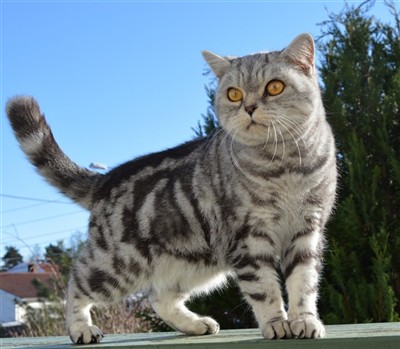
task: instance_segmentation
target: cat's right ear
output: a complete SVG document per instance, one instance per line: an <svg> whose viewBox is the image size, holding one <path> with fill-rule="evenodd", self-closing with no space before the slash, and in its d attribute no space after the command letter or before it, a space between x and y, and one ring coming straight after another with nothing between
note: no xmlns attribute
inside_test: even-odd
<svg viewBox="0 0 400 349"><path fill-rule="evenodd" d="M229 68L230 68L231 64L230 60L226 58L213 53L208 51L202 51L202 54L204 58L208 64L211 69L218 78L221 78Z"/></svg>

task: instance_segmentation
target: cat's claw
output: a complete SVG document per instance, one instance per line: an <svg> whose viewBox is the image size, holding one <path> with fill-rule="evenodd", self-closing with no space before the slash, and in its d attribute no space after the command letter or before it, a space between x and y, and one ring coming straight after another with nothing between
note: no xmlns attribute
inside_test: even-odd
<svg viewBox="0 0 400 349"><path fill-rule="evenodd" d="M291 338L292 336L291 330L289 324L287 320L279 319L280 320L271 321L264 325L262 329L262 334L264 338L269 339L274 339Z"/></svg>
<svg viewBox="0 0 400 349"><path fill-rule="evenodd" d="M75 329L71 329L70 332L70 337L73 343L78 344L93 344L100 343L104 336L101 330L96 326L85 326L85 328Z"/></svg>
<svg viewBox="0 0 400 349"><path fill-rule="evenodd" d="M199 319L207 326L207 332L204 334L216 334L219 332L220 328L219 324L216 321L209 317L203 317Z"/></svg>
<svg viewBox="0 0 400 349"><path fill-rule="evenodd" d="M294 337L299 338L321 338L325 336L325 328L320 320L313 316L309 316L307 317L303 317L290 321L290 329Z"/></svg>

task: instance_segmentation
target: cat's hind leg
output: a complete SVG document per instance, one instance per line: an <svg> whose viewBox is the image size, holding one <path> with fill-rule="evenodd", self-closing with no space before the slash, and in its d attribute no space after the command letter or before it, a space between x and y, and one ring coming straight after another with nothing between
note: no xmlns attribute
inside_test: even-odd
<svg viewBox="0 0 400 349"><path fill-rule="evenodd" d="M102 332L98 327L93 325L91 319L90 310L92 306L92 300L86 292L82 287L81 285L78 286L76 281L72 276L68 284L67 303L67 328L69 336L73 343L79 344L99 343L104 336L103 336Z"/></svg>
<svg viewBox="0 0 400 349"><path fill-rule="evenodd" d="M99 251L95 254L82 251L80 258L76 262L72 271L68 286L67 297L67 328L69 336L74 343L79 344L99 343L103 337L102 331L96 326L92 324L90 312L92 305L97 304L105 304L122 299L128 292L123 286L121 280L109 267L107 260L107 256Z"/></svg>
<svg viewBox="0 0 400 349"><path fill-rule="evenodd" d="M153 291L150 296L149 299L155 311L163 320L166 323L173 328L188 335L195 335L216 334L219 330L219 325L215 320L210 317L200 316L190 310L185 306L185 302L189 299L189 293L185 293L170 291L159 294Z"/></svg>

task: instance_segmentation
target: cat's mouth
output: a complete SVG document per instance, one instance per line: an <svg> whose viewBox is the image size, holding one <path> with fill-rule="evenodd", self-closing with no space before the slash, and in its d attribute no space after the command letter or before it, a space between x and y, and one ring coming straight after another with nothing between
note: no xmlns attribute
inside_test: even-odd
<svg viewBox="0 0 400 349"><path fill-rule="evenodd" d="M264 124L260 123L257 122L252 119L248 125L247 124L246 130L250 130L250 128L255 127L269 128L269 126Z"/></svg>

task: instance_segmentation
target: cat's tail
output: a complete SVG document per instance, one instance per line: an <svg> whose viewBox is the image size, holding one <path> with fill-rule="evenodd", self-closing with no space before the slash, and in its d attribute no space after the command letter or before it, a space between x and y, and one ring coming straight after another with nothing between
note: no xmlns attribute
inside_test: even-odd
<svg viewBox="0 0 400 349"><path fill-rule="evenodd" d="M92 194L103 175L79 166L66 156L60 148L54 138L51 130L40 110L39 106L35 99L31 97L19 96L9 100L7 104L6 111L17 139L22 149L28 157L30 161L38 170L43 177L50 183L60 190L64 194L85 208L90 208L92 205Z"/></svg>

